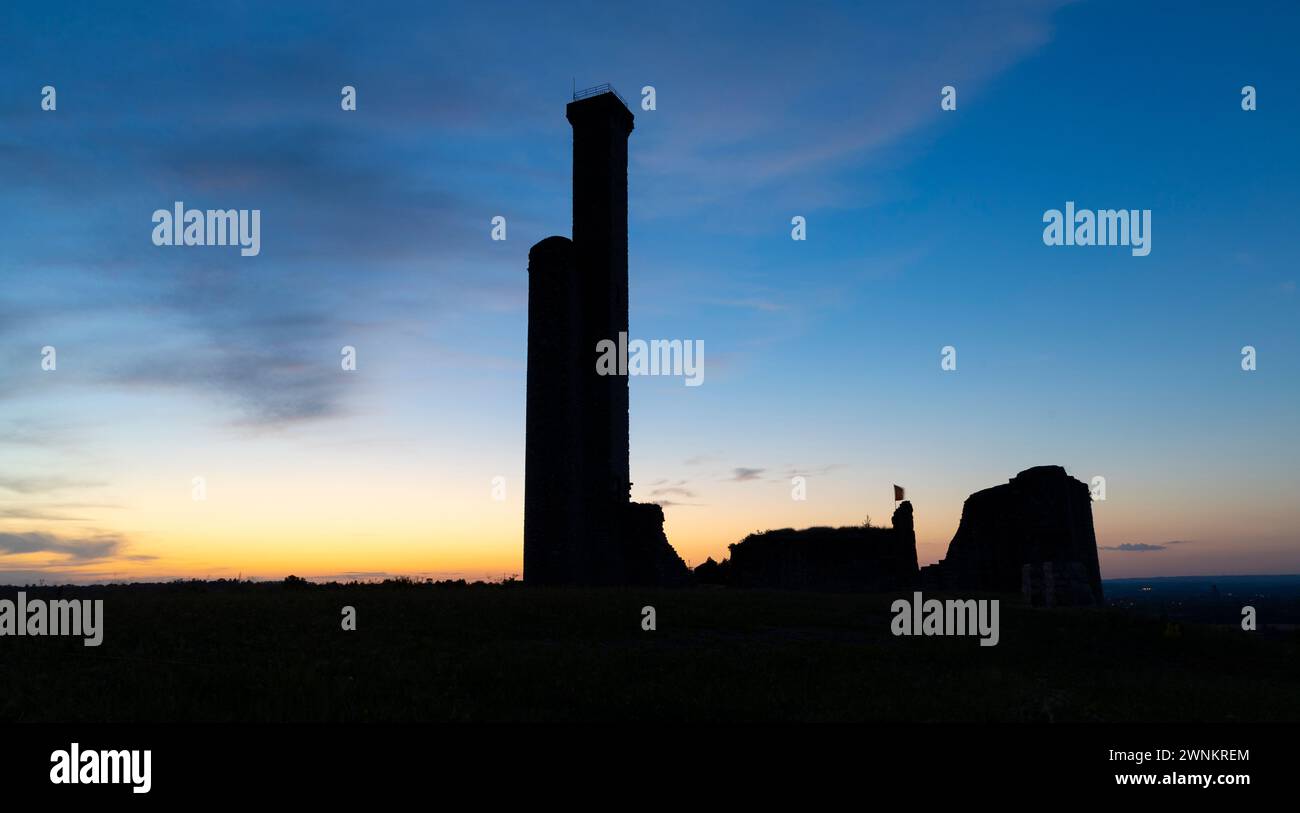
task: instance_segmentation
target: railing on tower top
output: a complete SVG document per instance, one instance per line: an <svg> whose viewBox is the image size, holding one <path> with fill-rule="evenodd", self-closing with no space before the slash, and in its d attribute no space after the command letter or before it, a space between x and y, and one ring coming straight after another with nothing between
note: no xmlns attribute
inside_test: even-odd
<svg viewBox="0 0 1300 813"><path fill-rule="evenodd" d="M581 90L573 92L573 100L576 101L598 95L608 92L614 94L626 107L628 102L608 83L604 83L599 85Z"/></svg>

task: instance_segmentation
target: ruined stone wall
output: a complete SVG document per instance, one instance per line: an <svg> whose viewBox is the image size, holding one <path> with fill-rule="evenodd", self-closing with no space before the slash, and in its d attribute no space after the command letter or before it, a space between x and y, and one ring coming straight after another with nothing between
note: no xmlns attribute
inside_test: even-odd
<svg viewBox="0 0 1300 813"><path fill-rule="evenodd" d="M1059 466L1040 466L1023 471L1005 484L974 493L965 502L959 527L941 564L924 570L923 582L938 588L1010 593L1022 592L1025 587L1025 565L1031 565L1030 580L1049 578L1054 595L1070 597L1070 603L1101 604L1103 599L1096 542L1091 513L1091 495L1086 484L1070 476ZM1086 601L1075 583L1086 585ZM1044 595L1042 586L1036 594Z"/></svg>
<svg viewBox="0 0 1300 813"><path fill-rule="evenodd" d="M664 517L661 505L629 502L626 507L620 534L625 568L623 583L640 586L681 586L689 583L689 571L685 563L671 546L664 531Z"/></svg>
<svg viewBox="0 0 1300 813"><path fill-rule="evenodd" d="M1037 607L1076 606L1089 606L1095 603L1086 567L1078 561L1027 563L1022 568L1022 594L1028 604Z"/></svg>
<svg viewBox="0 0 1300 813"><path fill-rule="evenodd" d="M859 527L784 529L750 535L740 542L730 545L730 558L721 565L727 584L744 587L851 592L880 592L913 588L918 576L911 503L904 502L894 514L894 528Z"/></svg>

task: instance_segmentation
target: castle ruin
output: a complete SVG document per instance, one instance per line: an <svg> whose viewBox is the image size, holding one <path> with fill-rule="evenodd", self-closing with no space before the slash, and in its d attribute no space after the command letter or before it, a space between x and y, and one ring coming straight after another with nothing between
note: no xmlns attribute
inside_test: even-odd
<svg viewBox="0 0 1300 813"><path fill-rule="evenodd" d="M631 503L629 464L629 383L626 375L599 375L596 368L597 344L628 332L628 142L635 118L616 91L606 85L577 93L565 111L573 132L572 239L554 235L535 244L529 254L524 543L524 582L534 585L661 585L685 583L689 573L663 534L663 511L658 505Z"/></svg>

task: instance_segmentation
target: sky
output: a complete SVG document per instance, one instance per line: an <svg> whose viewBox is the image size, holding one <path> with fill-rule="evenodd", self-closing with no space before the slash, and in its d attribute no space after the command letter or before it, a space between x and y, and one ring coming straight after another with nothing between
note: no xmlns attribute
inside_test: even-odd
<svg viewBox="0 0 1300 813"><path fill-rule="evenodd" d="M630 379L632 497L664 504L668 539L692 566L759 529L889 522L896 482L914 504L920 563L942 559L968 495L1035 465L1061 465L1085 483L1104 476L1107 499L1092 504L1103 578L1300 572L1300 340L1297 336L1299 11L1290 3L1013 2L956 4L181 3L132 7L18 1L0 12L0 583L243 577L500 578L521 573L528 248L548 235L570 235L571 132L563 112L574 88L612 82L637 114L629 149L631 336L704 341L704 384L669 376ZM261 251L153 245L153 212L179 202L199 208L261 210ZM1042 215L1070 201L1082 208L1151 210L1151 254L1139 258L1122 246L1045 246ZM341 347L356 347L357 370L341 370ZM356 87L356 111L341 110L342 86ZM806 217L807 240L791 240L792 217ZM1242 86L1256 87L1257 110L1242 110ZM956 110L940 109L942 87L956 88ZM941 370L942 347L956 348L956 370ZM56 110L41 110L43 86L56 88ZM490 239L495 216L507 219L506 240ZM1256 370L1241 369L1245 345L1256 348ZM643 87L655 87L655 110L640 108ZM43 347L56 348L56 370L42 369ZM806 500L792 499L794 476L806 478Z"/></svg>

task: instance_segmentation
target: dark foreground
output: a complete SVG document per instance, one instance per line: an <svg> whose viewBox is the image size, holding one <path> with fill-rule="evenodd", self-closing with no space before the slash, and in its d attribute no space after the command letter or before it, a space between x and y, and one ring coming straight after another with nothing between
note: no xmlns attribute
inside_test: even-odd
<svg viewBox="0 0 1300 813"><path fill-rule="evenodd" d="M203 583L62 589L61 598L104 598L104 644L91 649L75 638L0 638L0 721L590 721L594 720L703 721L1300 721L1300 634L1293 629L1241 629L1178 622L1116 610L1035 610L1002 601L1000 644L981 648L977 638L895 637L890 634L890 597L723 590L547 590L508 585L433 586L417 585L285 586L278 584ZM343 606L356 607L357 631L340 629ZM642 606L655 606L657 630L642 630ZM59 588L25 588L28 598L54 598ZM18 588L0 588L0 598L13 598Z"/></svg>

